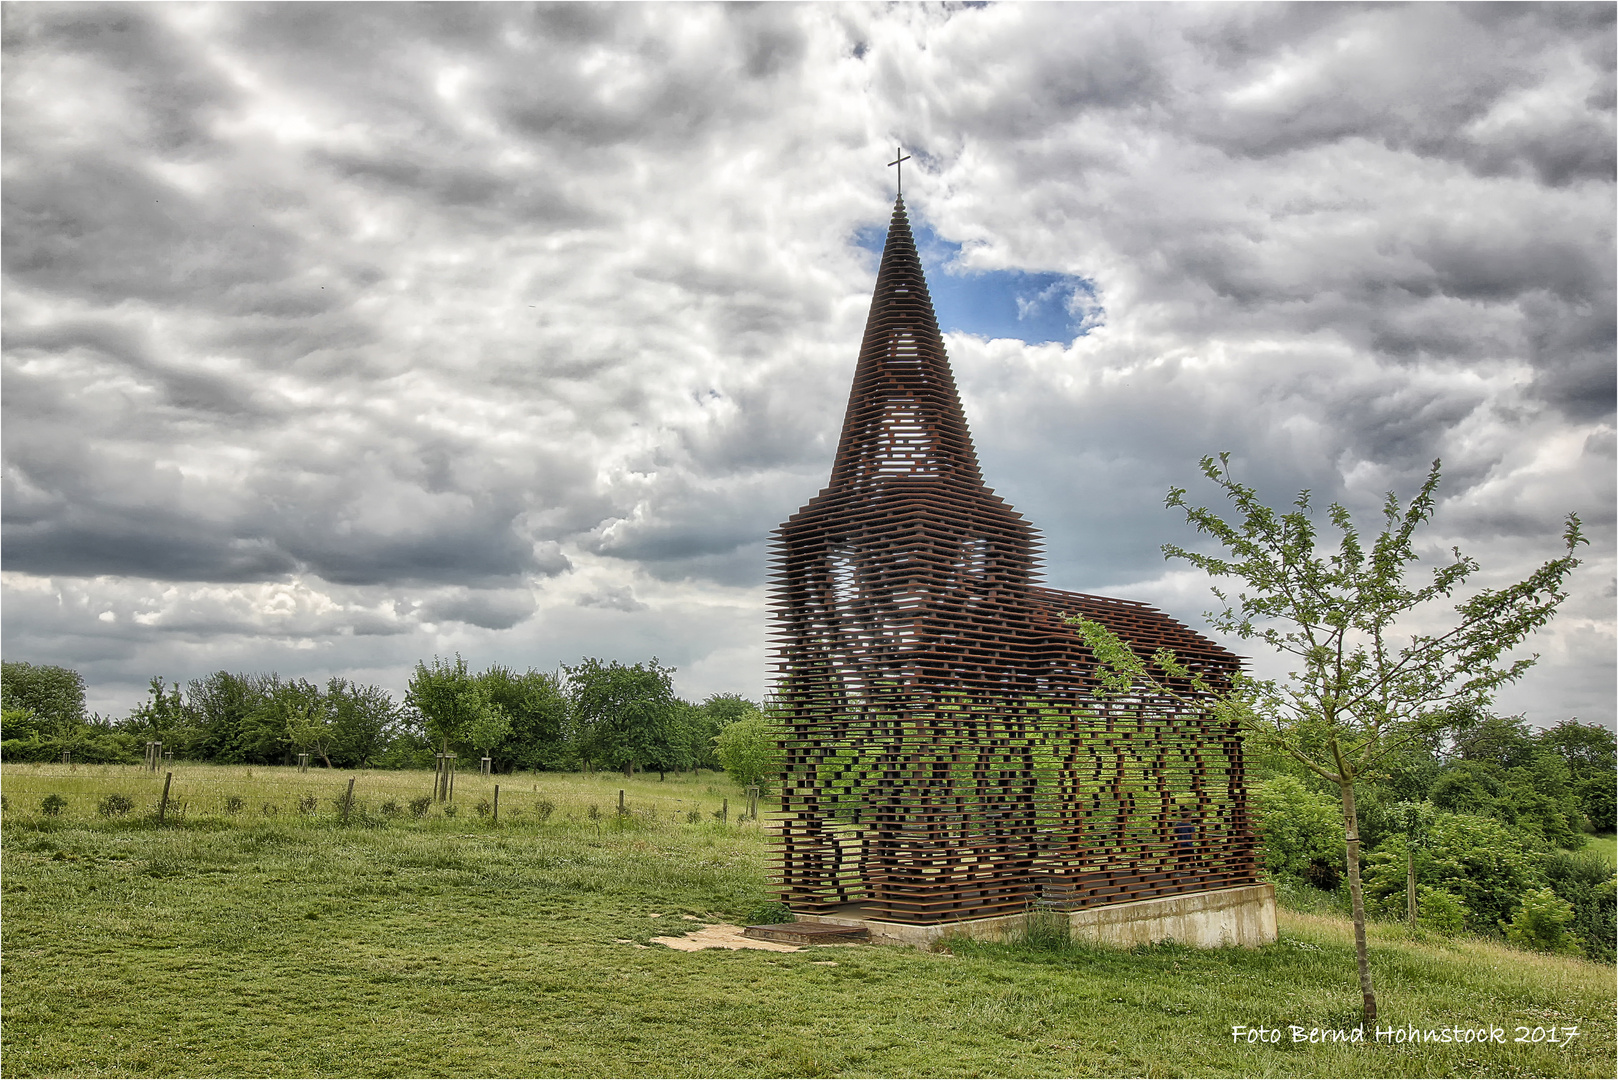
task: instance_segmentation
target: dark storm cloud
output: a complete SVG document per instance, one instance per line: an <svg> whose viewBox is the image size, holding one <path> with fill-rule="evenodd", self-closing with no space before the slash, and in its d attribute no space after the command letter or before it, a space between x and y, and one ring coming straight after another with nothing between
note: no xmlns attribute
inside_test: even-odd
<svg viewBox="0 0 1618 1080"><path fill-rule="evenodd" d="M963 280L1086 281L1098 320L1084 337L1048 345L954 333L950 349L988 479L1048 534L1053 584L1136 594L1194 620L1204 585L1161 564L1160 543L1190 540L1160 505L1167 486L1194 482L1197 457L1229 448L1244 478L1280 500L1305 487L1365 510L1445 458L1444 539L1478 540L1503 574L1534 564L1566 508L1612 520L1614 16L1610 5L496 5L8 5L4 10L4 516L7 656L78 663L108 686L237 664L401 679L421 655L477 652L527 666L583 654L678 657L694 690L762 689L764 536L826 483L875 268L850 239L886 227L893 142L906 145L906 201L958 254ZM1579 592L1554 647L1558 692L1589 717L1590 670L1610 672L1611 604ZM1593 572L1612 577L1610 525Z"/></svg>

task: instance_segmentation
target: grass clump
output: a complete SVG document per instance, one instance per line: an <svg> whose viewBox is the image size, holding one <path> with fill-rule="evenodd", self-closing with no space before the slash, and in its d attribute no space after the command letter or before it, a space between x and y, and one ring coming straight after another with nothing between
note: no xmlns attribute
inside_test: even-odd
<svg viewBox="0 0 1618 1080"><path fill-rule="evenodd" d="M97 813L104 818L119 818L127 816L134 808L135 804L132 798L117 792L105 795L97 804Z"/></svg>

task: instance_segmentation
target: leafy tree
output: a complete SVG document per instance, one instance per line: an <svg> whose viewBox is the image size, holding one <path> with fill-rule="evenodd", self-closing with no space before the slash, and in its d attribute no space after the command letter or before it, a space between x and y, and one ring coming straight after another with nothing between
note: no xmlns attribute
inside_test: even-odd
<svg viewBox="0 0 1618 1080"><path fill-rule="evenodd" d="M1473 815L1440 813L1433 815L1425 846L1414 853L1418 883L1447 891L1462 902L1469 913L1469 928L1483 935L1497 932L1498 923L1510 915L1525 892L1545 884L1536 859L1541 850L1532 838L1496 819ZM1406 887L1408 839L1393 835L1368 857L1365 879L1367 895L1374 906L1390 913L1404 911L1403 897Z"/></svg>
<svg viewBox="0 0 1618 1080"><path fill-rule="evenodd" d="M1540 743L1546 749L1557 754L1566 764L1571 778L1574 795L1590 827L1598 832L1609 833L1615 830L1615 789L1614 778L1618 765L1615 761L1615 732L1597 725L1584 725L1573 719L1561 722L1541 734Z"/></svg>
<svg viewBox="0 0 1618 1080"><path fill-rule="evenodd" d="M39 665L18 661L0 661L0 709L4 710L0 724L0 736L6 739L59 738L70 735L84 720L85 685L82 676L74 670L54 665Z"/></svg>
<svg viewBox="0 0 1618 1080"><path fill-rule="evenodd" d="M171 752L178 758L189 756L195 742L196 730L193 712L185 702L178 685L168 685L163 677L155 677L150 680L147 700L136 706L122 724L123 729L140 741L162 741L166 752Z"/></svg>
<svg viewBox="0 0 1618 1080"><path fill-rule="evenodd" d="M672 687L672 668L662 667L654 657L649 663L630 665L589 658L565 669L570 711L580 756L587 762L623 770L630 776L638 766L669 762L675 742L676 699Z"/></svg>
<svg viewBox="0 0 1618 1080"><path fill-rule="evenodd" d="M530 770L566 768L572 756L567 736L567 701L556 676L530 669L522 674L501 665L494 665L476 677L477 682L490 703L500 709L509 722L509 732L490 751L496 770L526 769Z"/></svg>
<svg viewBox="0 0 1618 1080"><path fill-rule="evenodd" d="M475 729L480 735L489 732L491 701L468 670L465 660L458 653L453 662L434 657L431 667L419 661L408 686L407 703L421 715L428 735L439 744L441 752L449 753L452 743L464 743Z"/></svg>
<svg viewBox="0 0 1618 1080"><path fill-rule="evenodd" d="M715 740L718 758L726 772L739 786L757 785L767 791L771 782L779 779L782 770L783 756L781 745L784 732L780 724L756 709L750 709L739 718L726 725Z"/></svg>
<svg viewBox="0 0 1618 1080"><path fill-rule="evenodd" d="M188 684L185 698L194 716L197 732L196 755L202 759L221 763L270 764L282 760L286 744L284 725L263 722L272 689L280 681L273 677L231 673L221 670Z"/></svg>
<svg viewBox="0 0 1618 1080"><path fill-rule="evenodd" d="M469 717L465 726L465 738L476 751L487 754L510 734L512 727L509 719L502 708L491 700L485 689L477 684L469 693Z"/></svg>
<svg viewBox="0 0 1618 1080"><path fill-rule="evenodd" d="M328 768L334 767L329 752L335 735L332 724L332 704L319 686L302 679L275 683L266 702L260 711L261 721L267 726L279 726L284 733L285 742L298 750L320 757Z"/></svg>
<svg viewBox="0 0 1618 1080"><path fill-rule="evenodd" d="M1436 460L1419 492L1406 508L1391 491L1383 503L1384 529L1367 548L1347 509L1333 503L1326 514L1339 536L1335 553L1318 554L1309 491L1301 492L1284 514L1264 505L1253 488L1235 480L1223 455L1202 460L1202 472L1235 507L1234 521L1185 501L1185 489L1172 488L1165 503L1225 550L1216 556L1165 544L1165 555L1186 560L1215 579L1237 579L1239 590L1234 598L1214 588L1225 609L1209 616L1219 632L1264 642L1299 665L1282 681L1239 677L1217 706L1261 744L1276 748L1339 789L1364 1020L1376 1019L1376 1002L1367 953L1356 786L1398 751L1473 724L1488 713L1494 691L1523 675L1538 657L1508 658L1508 654L1552 618L1566 595L1562 586L1577 564L1576 547L1585 542L1576 514L1565 521L1563 556L1547 562L1522 581L1501 589L1480 589L1458 604L1448 629L1404 635L1401 621L1453 598L1480 566L1457 550L1422 586L1406 582L1407 568L1417 561L1414 533L1433 516L1441 468ZM1212 689L1165 650L1146 663L1097 623L1075 620L1102 667L1125 686L1144 683L1156 693L1175 693L1172 684Z"/></svg>
<svg viewBox="0 0 1618 1080"><path fill-rule="evenodd" d="M386 690L373 685L361 685L335 676L328 681L325 694L328 709L331 759L341 767L362 768L375 765L401 727L401 709Z"/></svg>

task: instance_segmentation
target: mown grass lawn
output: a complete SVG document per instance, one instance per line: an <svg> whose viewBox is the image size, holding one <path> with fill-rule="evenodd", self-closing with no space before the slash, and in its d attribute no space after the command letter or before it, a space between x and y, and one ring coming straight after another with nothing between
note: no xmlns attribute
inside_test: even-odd
<svg viewBox="0 0 1618 1080"><path fill-rule="evenodd" d="M60 817L37 813L46 771L4 769L1 1052L6 1075L747 1075L996 1076L1177 1075L1612 1076L1615 1050L1613 969L1579 960L1531 955L1482 941L1414 940L1398 926L1374 927L1372 952L1386 1024L1503 1029L1503 1045L1294 1045L1286 1026L1353 1028L1358 999L1348 927L1335 916L1283 913L1281 943L1264 949L1199 952L1170 946L1136 951L973 945L938 954L872 946L792 952L678 952L647 943L654 936L747 917L767 897L767 834L711 816L727 788L717 778L503 777L501 826L474 814L381 817L377 798L345 828L327 801L313 814L189 810L179 823L159 828L140 809L128 819L103 821L79 804L128 780L120 773L78 792ZM1517 1027L1579 1029L1566 1046L1512 1042ZM1283 1030L1279 1044L1232 1042L1235 1024ZM255 769L262 804L284 771ZM405 792L429 787L420 774L389 779ZM531 807L544 798L557 807L541 825ZM619 787L632 813L615 815Z"/></svg>

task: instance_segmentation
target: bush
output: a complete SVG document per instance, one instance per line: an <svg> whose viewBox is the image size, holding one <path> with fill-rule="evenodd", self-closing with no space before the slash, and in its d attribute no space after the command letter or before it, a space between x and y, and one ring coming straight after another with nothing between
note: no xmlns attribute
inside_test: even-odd
<svg viewBox="0 0 1618 1080"><path fill-rule="evenodd" d="M1309 790L1297 778L1282 775L1255 786L1253 790L1253 805L1264 852L1264 867L1271 874L1307 881L1312 864L1335 868L1347 865L1341 811L1329 797ZM1324 880L1317 870L1317 878Z"/></svg>
<svg viewBox="0 0 1618 1080"><path fill-rule="evenodd" d="M41 803L40 810L42 814L53 817L61 815L68 805L66 799L59 794L53 793L44 798Z"/></svg>
<svg viewBox="0 0 1618 1080"><path fill-rule="evenodd" d="M134 808L135 804L132 798L122 794L114 793L101 798L97 807L98 814L104 818L123 817L130 813Z"/></svg>
<svg viewBox="0 0 1618 1080"><path fill-rule="evenodd" d="M387 799L381 805L380 809L382 814L389 817L397 816L401 812L399 803L393 799Z"/></svg>
<svg viewBox="0 0 1618 1080"><path fill-rule="evenodd" d="M443 809L443 813L446 818L453 818L457 816L458 808L452 803L447 803Z"/></svg>
<svg viewBox="0 0 1618 1080"><path fill-rule="evenodd" d="M310 794L299 797L297 806L298 812L305 815L311 815L315 813L318 807L318 800L316 796Z"/></svg>
<svg viewBox="0 0 1618 1080"><path fill-rule="evenodd" d="M1545 859L1541 866L1553 892L1573 905L1574 918L1569 927L1584 944L1585 955L1591 959L1607 963L1614 962L1614 945L1618 932L1618 921L1615 917L1615 909L1618 905L1618 888L1612 865L1595 851L1575 853L1554 853Z"/></svg>
<svg viewBox="0 0 1618 1080"><path fill-rule="evenodd" d="M1547 952L1576 954L1582 952L1582 942L1566 929L1574 917L1573 905L1558 896L1549 888L1539 888L1524 894L1521 904L1510 923L1500 922L1508 941L1518 946Z"/></svg>
<svg viewBox="0 0 1618 1080"><path fill-rule="evenodd" d="M554 803L548 799L540 798L534 805L534 813L536 818L540 823L544 823L554 812L556 808Z"/></svg>
<svg viewBox="0 0 1618 1080"><path fill-rule="evenodd" d="M238 795L228 795L225 801L225 810L227 814L234 815L241 813L245 807L245 802L244 798Z"/></svg>
<svg viewBox="0 0 1618 1080"><path fill-rule="evenodd" d="M479 800L474 809L477 814L480 818L486 818L490 816L492 812L492 806L490 801L486 798Z"/></svg>
<svg viewBox="0 0 1618 1080"><path fill-rule="evenodd" d="M1446 935L1460 934L1464 929L1470 914L1463 903L1452 894L1442 889L1437 889L1426 886L1417 886L1417 922L1419 926Z"/></svg>
<svg viewBox="0 0 1618 1080"><path fill-rule="evenodd" d="M1425 846L1416 850L1417 883L1446 891L1461 902L1467 912L1468 928L1479 934L1492 934L1512 914L1527 891L1545 884L1533 857L1533 840L1499 820L1471 815L1439 813L1435 817ZM1368 905L1385 914L1404 911L1407 838L1394 834L1369 856L1364 880Z"/></svg>
<svg viewBox="0 0 1618 1080"><path fill-rule="evenodd" d="M409 804L410 811L414 817L419 819L425 818L433 800L430 796L420 796L410 799Z"/></svg>
<svg viewBox="0 0 1618 1080"><path fill-rule="evenodd" d="M778 901L758 903L749 911L744 920L744 925L767 925L794 922L796 917L787 905Z"/></svg>

